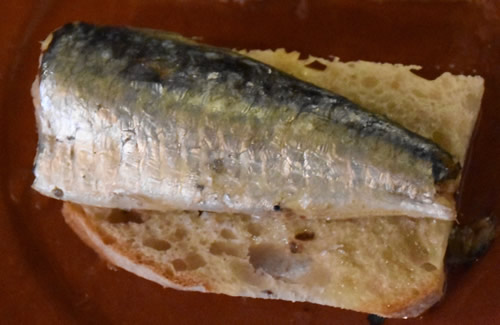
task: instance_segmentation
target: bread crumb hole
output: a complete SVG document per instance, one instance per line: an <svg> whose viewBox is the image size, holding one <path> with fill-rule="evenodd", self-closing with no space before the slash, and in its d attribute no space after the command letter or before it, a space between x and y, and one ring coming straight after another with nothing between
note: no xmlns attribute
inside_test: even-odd
<svg viewBox="0 0 500 325"><path fill-rule="evenodd" d="M173 270L170 266L166 265L165 265L163 269L163 275L164 275L168 278L170 278L174 275L174 271Z"/></svg>
<svg viewBox="0 0 500 325"><path fill-rule="evenodd" d="M224 228L220 233L223 238L230 240L238 238L236 236L230 229Z"/></svg>
<svg viewBox="0 0 500 325"><path fill-rule="evenodd" d="M186 256L185 261L187 265L187 269L189 270L193 270L197 269L206 265L206 261L203 258L203 257L196 253L191 253Z"/></svg>
<svg viewBox="0 0 500 325"><path fill-rule="evenodd" d="M187 265L186 262L181 259L176 259L171 262L176 272L177 271L185 271L187 269Z"/></svg>
<svg viewBox="0 0 500 325"><path fill-rule="evenodd" d="M237 215L238 219L242 221L240 222L248 223L250 221L251 217L251 216L244 214L240 215Z"/></svg>
<svg viewBox="0 0 500 325"><path fill-rule="evenodd" d="M116 239L113 237L109 236L105 235L107 236L102 236L103 243L106 245L111 245L116 242Z"/></svg>
<svg viewBox="0 0 500 325"><path fill-rule="evenodd" d="M245 283L255 286L259 287L263 287L267 285L265 279L261 274L257 274L252 266L245 261L238 259L234 259L229 262L230 269L235 277L239 280Z"/></svg>
<svg viewBox="0 0 500 325"><path fill-rule="evenodd" d="M294 241L291 241L289 244L290 252L294 254L299 253L302 251L302 245L301 245Z"/></svg>
<svg viewBox="0 0 500 325"><path fill-rule="evenodd" d="M316 60L314 60L314 61L306 65L306 67L314 70L323 71L325 70L327 66L324 64Z"/></svg>
<svg viewBox="0 0 500 325"><path fill-rule="evenodd" d="M435 100L441 100L442 95L441 94L438 90L435 89L429 93L428 96L429 97Z"/></svg>
<svg viewBox="0 0 500 325"><path fill-rule="evenodd" d="M268 274L277 279L283 279L294 280L304 275L310 271L310 260L298 255L291 255L285 250L271 244L260 244L249 247L249 261L255 270L260 270Z"/></svg>
<svg viewBox="0 0 500 325"><path fill-rule="evenodd" d="M425 263L420 266L424 269L424 270L428 272L432 272L438 269L437 268L437 267L431 263Z"/></svg>
<svg viewBox="0 0 500 325"><path fill-rule="evenodd" d="M161 239L153 238L148 238L143 241L143 244L148 247L152 248L159 251L165 251L172 247L171 246L169 242Z"/></svg>
<svg viewBox="0 0 500 325"><path fill-rule="evenodd" d="M144 222L140 214L137 212L133 210L129 211L123 210L113 210L109 215L107 219L110 223L114 224L125 223L134 223L141 224Z"/></svg>
<svg viewBox="0 0 500 325"><path fill-rule="evenodd" d="M373 88L378 85L379 81L375 77L369 76L367 77L366 77L362 80L362 84L366 87L369 88Z"/></svg>
<svg viewBox="0 0 500 325"><path fill-rule="evenodd" d="M400 84L399 81L396 80L392 82L390 86L392 86L390 87L396 90L400 88Z"/></svg>
<svg viewBox="0 0 500 325"><path fill-rule="evenodd" d="M472 108L476 106L476 102L478 101L477 97L472 94L467 94L465 101L466 105L465 105L468 109Z"/></svg>
<svg viewBox="0 0 500 325"><path fill-rule="evenodd" d="M413 89L412 92L415 96L419 98L423 98L426 97L423 92L418 89Z"/></svg>
<svg viewBox="0 0 500 325"><path fill-rule="evenodd" d="M181 227L182 228L177 228L174 234L173 239L176 241L180 241L186 237L187 235L187 230Z"/></svg>
<svg viewBox="0 0 500 325"><path fill-rule="evenodd" d="M209 250L211 254L218 256L223 255L227 255L231 256L240 257L244 256L245 254L243 251L242 247L232 243L216 241L211 244Z"/></svg>
<svg viewBox="0 0 500 325"><path fill-rule="evenodd" d="M215 214L215 221L220 224L225 222L226 220L226 218L224 214Z"/></svg>
<svg viewBox="0 0 500 325"><path fill-rule="evenodd" d="M303 241L307 241L312 240L315 238L315 234L313 231L306 229L302 231L297 233L296 232L295 239Z"/></svg>
<svg viewBox="0 0 500 325"><path fill-rule="evenodd" d="M261 235L262 229L262 227L258 224L254 223L250 223L247 227L248 232L252 235L257 237Z"/></svg>
<svg viewBox="0 0 500 325"><path fill-rule="evenodd" d="M189 216L192 223L197 224L201 223L200 222L200 218L201 214L197 213L191 213Z"/></svg>

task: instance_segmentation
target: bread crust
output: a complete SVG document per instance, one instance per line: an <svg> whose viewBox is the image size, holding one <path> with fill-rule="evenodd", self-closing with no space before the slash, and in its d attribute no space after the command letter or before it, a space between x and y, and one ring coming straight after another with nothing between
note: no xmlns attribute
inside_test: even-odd
<svg viewBox="0 0 500 325"><path fill-rule="evenodd" d="M104 260L113 265L135 274L141 277L159 284L162 286L179 290L205 292L210 291L210 285L198 279L187 277L172 276L173 274L159 267L150 261L142 260L140 255L133 254L131 248L117 243L117 239L108 234L89 218L80 205L65 202L62 209L62 214L66 222L78 236Z"/></svg>

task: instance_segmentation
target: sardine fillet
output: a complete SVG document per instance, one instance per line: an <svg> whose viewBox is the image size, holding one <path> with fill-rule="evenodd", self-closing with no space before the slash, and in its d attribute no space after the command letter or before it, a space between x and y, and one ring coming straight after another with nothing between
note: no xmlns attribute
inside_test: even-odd
<svg viewBox="0 0 500 325"><path fill-rule="evenodd" d="M345 98L294 78L269 66L233 52L198 44L171 33L126 28L104 27L77 23L67 25L54 33L42 57L39 78L33 89L39 135L39 143L34 171L36 177L33 188L48 196L97 207L158 210L177 209L264 215L283 212L312 217L346 218L402 215L452 220L457 216L451 195L455 189L459 168L452 156L435 144L382 117L362 109Z"/></svg>

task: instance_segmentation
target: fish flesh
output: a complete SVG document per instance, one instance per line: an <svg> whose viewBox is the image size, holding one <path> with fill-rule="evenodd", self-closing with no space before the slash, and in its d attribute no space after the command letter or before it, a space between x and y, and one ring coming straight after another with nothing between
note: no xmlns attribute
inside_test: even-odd
<svg viewBox="0 0 500 325"><path fill-rule="evenodd" d="M451 155L434 143L379 115L372 113L341 96L295 78L276 69L230 50L201 44L173 33L125 27L99 26L83 23L71 23L53 32L44 43L39 73L32 90L35 105L39 139L34 169L35 179L32 187L47 196L92 206L114 208L160 210L174 209L269 215L276 213L291 213L308 217L347 218L401 215L453 220L456 213L449 184L456 183L460 168Z"/></svg>
<svg viewBox="0 0 500 325"><path fill-rule="evenodd" d="M266 214L285 211L307 216L342 218L388 215L424 216L445 219L456 218L453 201L439 189L441 184L457 177L459 166L450 155L435 144L382 117L366 111L345 98L294 78L269 66L228 50L202 45L172 33L122 27L97 26L74 22L52 33L41 59L39 78L34 87L39 142L35 164L35 189L49 196L92 206L158 210L175 209Z"/></svg>

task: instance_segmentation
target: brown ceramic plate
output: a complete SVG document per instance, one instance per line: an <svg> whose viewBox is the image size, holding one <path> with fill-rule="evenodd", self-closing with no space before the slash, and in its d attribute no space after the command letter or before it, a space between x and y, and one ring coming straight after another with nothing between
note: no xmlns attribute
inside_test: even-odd
<svg viewBox="0 0 500 325"><path fill-rule="evenodd" d="M459 200L460 221L467 222L477 217L499 212L500 153L500 7L493 1L460 2L412 1L262 1L226 0L222 1L94 0L81 1L27 0L1 2L0 39L0 134L1 180L0 223L0 323L5 324L152 324L368 324L367 315L311 304L249 299L169 290L120 270L112 270L76 237L65 224L60 213L61 203L40 196L29 188L32 181L31 168L36 146L35 122L29 89L37 69L40 42L50 31L67 22L78 20L104 24L125 24L170 30L197 37L210 44L239 48L284 48L324 57L337 56L344 60L363 60L422 65L421 75L433 78L445 71L482 75L487 82L481 115L470 150ZM385 324L500 324L500 243L497 239L486 256L469 268L450 274L446 298L418 320L387 320Z"/></svg>

